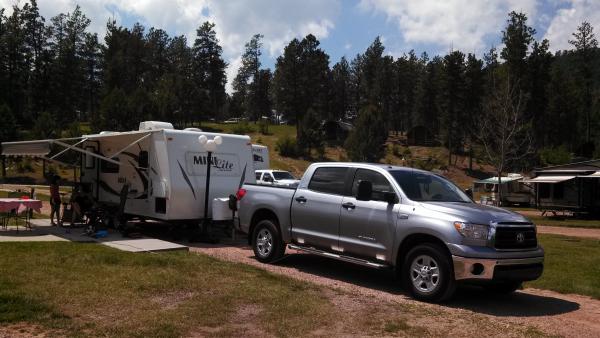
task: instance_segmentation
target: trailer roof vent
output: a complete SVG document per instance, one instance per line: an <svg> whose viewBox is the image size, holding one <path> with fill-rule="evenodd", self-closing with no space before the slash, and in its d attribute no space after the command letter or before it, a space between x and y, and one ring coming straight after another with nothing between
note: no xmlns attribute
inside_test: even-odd
<svg viewBox="0 0 600 338"><path fill-rule="evenodd" d="M172 124L167 122L153 121L143 121L145 122L140 122L139 129L141 131L157 130L166 129L174 129L174 128Z"/></svg>

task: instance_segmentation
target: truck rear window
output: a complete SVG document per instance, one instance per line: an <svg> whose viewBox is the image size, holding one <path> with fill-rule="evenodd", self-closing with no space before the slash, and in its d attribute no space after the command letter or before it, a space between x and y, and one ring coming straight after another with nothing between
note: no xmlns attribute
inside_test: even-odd
<svg viewBox="0 0 600 338"><path fill-rule="evenodd" d="M308 185L308 189L319 192L331 194L343 195L345 188L345 180L348 168L338 167L322 167L316 169Z"/></svg>

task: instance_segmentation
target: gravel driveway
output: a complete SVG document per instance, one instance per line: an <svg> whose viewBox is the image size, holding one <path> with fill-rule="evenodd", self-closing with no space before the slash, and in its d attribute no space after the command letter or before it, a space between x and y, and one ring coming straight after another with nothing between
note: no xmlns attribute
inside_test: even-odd
<svg viewBox="0 0 600 338"><path fill-rule="evenodd" d="M215 245L203 244L192 245L191 250L225 260L244 263L297 279L314 283L341 291L337 297L345 297L344 306L351 308L361 303L375 300L382 304L399 304L411 306L419 310L414 312L430 311L443 314L429 317L429 326L433 326L433 332L449 336L482 335L481 328L493 323L506 328L506 332L496 329L485 332L486 336L502 336L518 327L534 327L545 334L575 337L600 337L600 301L585 296L560 294L552 291L533 289L526 289L509 296L491 295L477 288L460 288L453 301L443 305L427 304L412 300L397 287L391 272L375 270L316 256L301 253L288 249L287 256L276 265L266 265L256 261L250 248L241 241ZM415 315L411 318L418 323L424 322L422 316ZM520 331L524 335L531 335L535 333ZM471 323L466 319L472 318L475 322ZM352 295L349 301L347 295Z"/></svg>

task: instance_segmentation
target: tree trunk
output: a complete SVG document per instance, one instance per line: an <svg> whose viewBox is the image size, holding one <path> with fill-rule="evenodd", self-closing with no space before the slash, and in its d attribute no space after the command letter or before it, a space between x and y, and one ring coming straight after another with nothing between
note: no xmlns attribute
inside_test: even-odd
<svg viewBox="0 0 600 338"><path fill-rule="evenodd" d="M501 206L502 204L502 195L503 197L502 188L502 184L501 175L502 171L501 170L497 172L498 178L497 200L497 206Z"/></svg>
<svg viewBox="0 0 600 338"><path fill-rule="evenodd" d="M470 146L469 149L469 173L472 173L473 171L473 155L472 146Z"/></svg>
<svg viewBox="0 0 600 338"><path fill-rule="evenodd" d="M2 173L2 178L3 180L6 179L6 158L5 156L1 156Z"/></svg>

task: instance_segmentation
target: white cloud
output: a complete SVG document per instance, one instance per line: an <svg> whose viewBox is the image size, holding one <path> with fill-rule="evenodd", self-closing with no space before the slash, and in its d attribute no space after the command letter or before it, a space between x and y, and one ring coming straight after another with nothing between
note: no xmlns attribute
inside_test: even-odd
<svg viewBox="0 0 600 338"><path fill-rule="evenodd" d="M364 11L385 14L390 22L397 24L403 39L408 45L421 44L433 44L444 50L451 48L480 53L486 50L491 46L486 45L486 37L497 36L505 25L508 13L512 10L525 12L530 20L535 18L537 11L537 0L511 0L507 1L497 0L482 1L462 0L447 0L443 1L431 0L421 0L417 1L405 0L361 0L359 7Z"/></svg>
<svg viewBox="0 0 600 338"><path fill-rule="evenodd" d="M569 6L566 8L559 9L549 25L544 37L550 41L550 48L554 51L574 48L568 41L573 39L572 33L574 33L579 25L584 21L588 21L594 28L594 32L597 38L600 38L600 1L594 0L573 0L568 2Z"/></svg>
<svg viewBox="0 0 600 338"><path fill-rule="evenodd" d="M78 3L85 14L92 20L91 29L103 37L108 19L113 17L122 24L121 18L135 18L148 27L152 26L164 29L174 35L186 34L190 45L195 40L195 29L207 20L215 22L217 35L224 50L224 57L230 65L227 71L228 79L232 80L236 73L240 63L239 59L245 44L255 33L263 33L264 55L271 58L278 56L289 41L295 37L301 37L311 33L320 39L326 38L334 27L334 23L341 10L341 0L324 1L318 0L271 1L267 0L246 1L242 0L175 0L171 1L159 0L40 0L38 4L42 15L48 20L58 13L72 11ZM0 0L0 6L7 8L18 2L21 6L23 0Z"/></svg>

